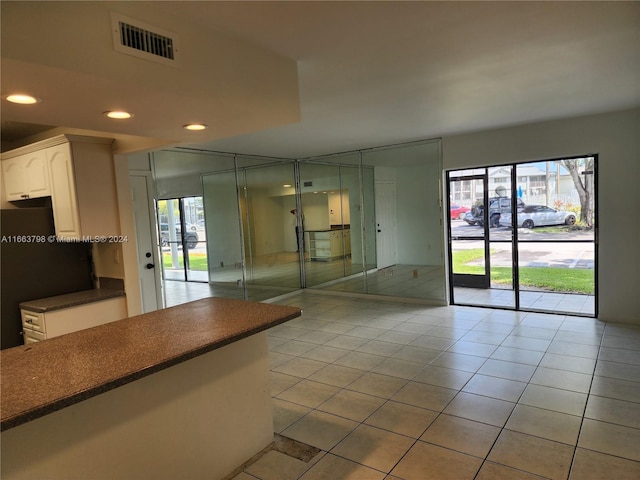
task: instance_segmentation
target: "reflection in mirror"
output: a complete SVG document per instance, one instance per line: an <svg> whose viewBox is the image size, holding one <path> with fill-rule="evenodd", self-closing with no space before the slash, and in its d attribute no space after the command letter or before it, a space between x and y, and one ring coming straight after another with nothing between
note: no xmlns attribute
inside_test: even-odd
<svg viewBox="0 0 640 480"><path fill-rule="evenodd" d="M159 152L154 155L158 190L167 198L195 197L200 188L204 214L201 227L202 238L206 239L206 276L213 295L265 300L305 287L353 293L412 298L438 303L445 303L444 257L440 218L440 141L427 141L296 161L290 160L200 152Z"/></svg>
<svg viewBox="0 0 640 480"><path fill-rule="evenodd" d="M358 172L358 167L348 167L330 164L321 164L310 162L301 162L299 166L300 170L300 188L304 219L305 279L307 287L321 287L343 283L335 281L352 274L354 266L353 259L352 222L358 220L353 215L350 207L353 201L353 194L358 195L359 183L352 175L347 175L347 171L354 168ZM356 272L360 272L356 264Z"/></svg>
<svg viewBox="0 0 640 480"><path fill-rule="evenodd" d="M202 178L207 245L207 251L209 262L209 283L217 287L217 296L243 297L242 286L244 279L244 274L242 264L242 254L240 238L240 228L238 216L238 201L236 193L236 176L234 170L215 174L205 175Z"/></svg>
<svg viewBox="0 0 640 480"><path fill-rule="evenodd" d="M246 270L246 285L249 290L270 287L274 296L295 290L300 289L300 271L297 241L294 163L271 163L264 165L244 166L248 161L241 157L238 161L238 172L244 252L244 258Z"/></svg>
<svg viewBox="0 0 640 480"><path fill-rule="evenodd" d="M360 252L357 262L362 262L362 273L339 284L327 286L327 289L416 299L445 303L444 249L440 223L440 170L441 166L439 141L427 141L362 151L361 181L358 199L351 199L352 261L356 263L355 251ZM353 242L353 233L359 230L362 234L359 246ZM359 220L358 230L354 228L356 213Z"/></svg>

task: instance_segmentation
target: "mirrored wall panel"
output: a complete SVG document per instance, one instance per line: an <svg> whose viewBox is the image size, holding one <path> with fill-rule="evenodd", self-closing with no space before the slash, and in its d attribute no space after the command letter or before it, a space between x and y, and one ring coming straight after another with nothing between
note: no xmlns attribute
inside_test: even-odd
<svg viewBox="0 0 640 480"><path fill-rule="evenodd" d="M300 289L300 267L297 241L295 179L294 162L276 162L266 159L260 160L241 156L237 160L238 178L238 198L240 209L246 286L249 290L272 289L272 296Z"/></svg>
<svg viewBox="0 0 640 480"><path fill-rule="evenodd" d="M210 294L264 300L304 288L350 293L412 298L445 304L444 250L441 224L440 141L428 141L297 160L188 151L165 151L154 154L159 225L170 224L166 242L159 247L166 251L165 278L206 282L212 287Z"/></svg>
<svg viewBox="0 0 640 480"><path fill-rule="evenodd" d="M373 168L373 189L364 191L365 206L375 204L372 216L369 211L371 207L365 209L365 218L369 224L364 238L368 252L375 248L376 269L369 269L367 277L367 293L428 300L437 303L446 301L445 286L444 249L441 213L441 162L439 141L426 141L375 149L363 152L363 165Z"/></svg>

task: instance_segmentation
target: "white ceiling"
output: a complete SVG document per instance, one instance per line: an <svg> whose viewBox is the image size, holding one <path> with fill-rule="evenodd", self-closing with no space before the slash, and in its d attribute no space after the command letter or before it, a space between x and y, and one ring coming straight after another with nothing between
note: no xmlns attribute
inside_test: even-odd
<svg viewBox="0 0 640 480"><path fill-rule="evenodd" d="M242 2L167 2L140 2L144 7L207 31L230 35L297 61L301 117L301 122L223 139L200 137L197 142L182 141L186 145L212 150L298 158L506 126L640 106L640 2L359 2ZM59 95L71 95L67 89L79 88L70 82L56 87ZM35 115L27 123L41 123ZM73 126L83 124L78 117Z"/></svg>

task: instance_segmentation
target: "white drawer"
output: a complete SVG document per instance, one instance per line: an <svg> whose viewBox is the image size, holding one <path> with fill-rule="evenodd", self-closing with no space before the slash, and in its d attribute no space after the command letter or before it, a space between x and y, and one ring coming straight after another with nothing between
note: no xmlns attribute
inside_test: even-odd
<svg viewBox="0 0 640 480"><path fill-rule="evenodd" d="M23 330L24 338L24 344L34 343L39 342L45 339L46 337L45 333L39 332L26 328Z"/></svg>
<svg viewBox="0 0 640 480"><path fill-rule="evenodd" d="M43 313L39 313L23 310L21 310L21 316L23 328L41 332L46 332L46 327Z"/></svg>

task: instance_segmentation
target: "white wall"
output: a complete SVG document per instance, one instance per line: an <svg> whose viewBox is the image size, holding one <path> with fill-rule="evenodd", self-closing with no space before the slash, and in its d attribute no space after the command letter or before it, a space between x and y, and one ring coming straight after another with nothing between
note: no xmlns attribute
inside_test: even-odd
<svg viewBox="0 0 640 480"><path fill-rule="evenodd" d="M598 284L599 318L603 320L628 322L640 324L640 305L637 286L640 273L640 250L637 246L640 239L640 223L634 219L633 213L640 208L640 108L622 111L539 123L480 132L443 138L443 165L445 169L456 169L513 162L544 160L586 154L598 154Z"/></svg>
<svg viewBox="0 0 640 480"><path fill-rule="evenodd" d="M264 190L253 189L249 198L250 202L251 235L252 249L255 256L266 255L282 252L285 248L285 242L281 233L284 229L283 222L284 224L283 215L284 208L282 199L285 197L277 197L271 196ZM294 226L291 231L293 232L292 236L296 236ZM289 217L295 218L288 212Z"/></svg>
<svg viewBox="0 0 640 480"><path fill-rule="evenodd" d="M207 175L203 176L204 203L206 224L207 252L210 272L213 276L217 268L238 268L233 266L244 259L239 239L240 235L236 187L235 182L235 176L232 172L225 175Z"/></svg>
<svg viewBox="0 0 640 480"><path fill-rule="evenodd" d="M330 228L329 218L328 197L326 193L306 193L302 195L302 202L304 218L305 230L325 230Z"/></svg>

